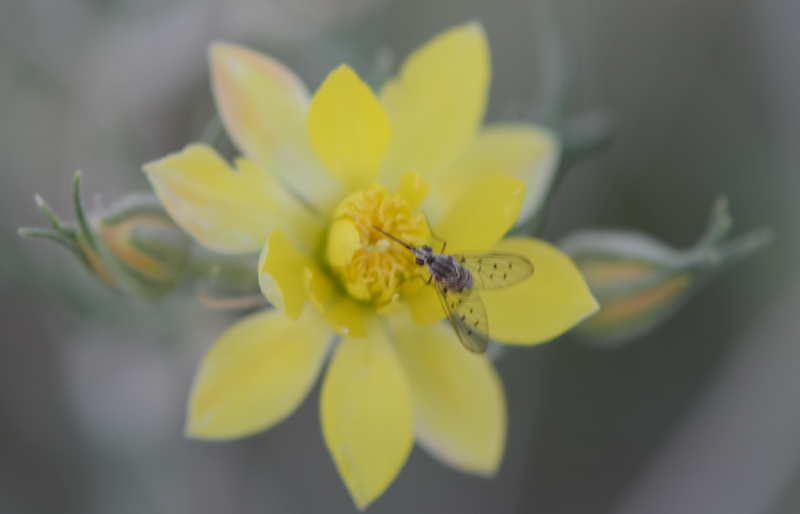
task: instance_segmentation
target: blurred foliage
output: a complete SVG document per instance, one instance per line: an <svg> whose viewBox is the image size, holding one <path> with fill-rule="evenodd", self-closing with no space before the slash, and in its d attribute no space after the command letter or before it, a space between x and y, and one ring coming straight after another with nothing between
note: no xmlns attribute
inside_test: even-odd
<svg viewBox="0 0 800 514"><path fill-rule="evenodd" d="M584 230L571 235L562 240L559 245L574 260L601 306L600 311L575 328L575 333L586 341L603 346L616 346L631 341L656 327L670 316L707 282L729 266L761 249L772 240L772 229L765 228L729 241L724 240L733 225L726 198L718 198L714 205L706 231L694 246L684 251L677 251L646 235L637 232L617 230Z"/></svg>
<svg viewBox="0 0 800 514"><path fill-rule="evenodd" d="M104 211L90 216L86 213L81 194L81 174L77 172L73 184L73 202L77 222L64 222L38 194L35 201L50 224L51 228L20 228L19 233L22 237L48 240L69 251L88 271L113 290L131 297L149 301L157 300L174 291L179 284L184 283L206 304L216 306L236 306L241 304L213 301L216 294L239 294L258 291L254 258L214 255L193 244L190 238L173 222L154 195L133 194L125 197Z"/></svg>
<svg viewBox="0 0 800 514"><path fill-rule="evenodd" d="M22 236L49 240L68 250L90 271L111 288L132 296L148 300L158 299L173 289L181 279L188 261L190 238L175 225L153 196L130 196L110 208L106 213L88 217L81 196L81 173L76 173L73 185L73 202L77 223L63 222L40 196L36 196L37 205L50 223L51 228L22 228L18 231Z"/></svg>

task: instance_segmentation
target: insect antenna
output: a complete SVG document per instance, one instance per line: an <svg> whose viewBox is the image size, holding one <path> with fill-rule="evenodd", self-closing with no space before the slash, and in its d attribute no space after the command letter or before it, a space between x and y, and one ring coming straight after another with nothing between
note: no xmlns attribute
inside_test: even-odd
<svg viewBox="0 0 800 514"><path fill-rule="evenodd" d="M394 236L388 233L374 225L372 225L372 229L373 228L381 233L386 236L400 244L406 248L412 251L416 248L406 243Z"/></svg>

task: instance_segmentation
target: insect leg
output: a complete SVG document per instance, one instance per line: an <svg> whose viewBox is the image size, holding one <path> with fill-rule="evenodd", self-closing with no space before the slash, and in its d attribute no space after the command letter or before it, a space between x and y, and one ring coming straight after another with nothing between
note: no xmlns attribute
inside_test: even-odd
<svg viewBox="0 0 800 514"><path fill-rule="evenodd" d="M425 215L425 220L428 227L429 232L432 237L437 240L443 242L443 244L442 248L439 253L443 253L446 247L447 243L447 241L435 235L432 230L428 221L427 215Z"/></svg>

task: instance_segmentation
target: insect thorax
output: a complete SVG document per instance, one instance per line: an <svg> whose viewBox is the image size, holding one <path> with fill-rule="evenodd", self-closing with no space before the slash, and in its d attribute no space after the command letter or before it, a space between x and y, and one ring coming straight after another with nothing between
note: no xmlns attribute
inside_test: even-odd
<svg viewBox="0 0 800 514"><path fill-rule="evenodd" d="M428 267L433 279L446 285L448 290L459 292L466 288L473 288L473 281L469 270L462 266L451 256L443 254L434 254Z"/></svg>

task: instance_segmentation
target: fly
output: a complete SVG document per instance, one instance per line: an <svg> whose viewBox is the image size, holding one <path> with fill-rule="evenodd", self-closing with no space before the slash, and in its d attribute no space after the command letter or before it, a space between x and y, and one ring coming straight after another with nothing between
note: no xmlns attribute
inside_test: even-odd
<svg viewBox="0 0 800 514"><path fill-rule="evenodd" d="M437 253L428 245L417 247L407 244L396 237L373 225L373 228L414 253L416 265L428 267L430 278L427 283L433 282L444 311L463 346L472 352L484 353L488 345L489 335L488 321L485 308L478 291L480 289L488 290L505 288L523 281L533 273L533 266L527 258L517 254L494 252L464 252L453 254L443 254L447 244L444 240L441 252Z"/></svg>

